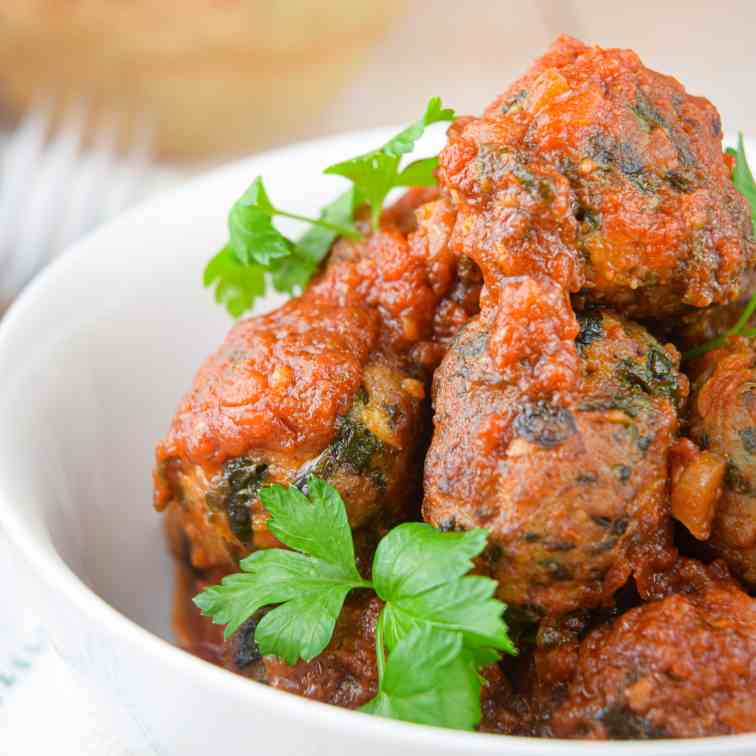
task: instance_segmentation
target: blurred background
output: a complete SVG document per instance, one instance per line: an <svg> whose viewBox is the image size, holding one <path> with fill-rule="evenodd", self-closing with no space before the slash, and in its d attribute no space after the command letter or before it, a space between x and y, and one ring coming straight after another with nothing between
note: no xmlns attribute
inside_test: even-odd
<svg viewBox="0 0 756 756"><path fill-rule="evenodd" d="M225 159L293 141L351 129L403 122L416 118L429 95L439 94L459 112L477 112L562 31L603 46L633 47L649 66L677 76L692 93L707 95L721 110L726 130L756 132L756 95L753 84L756 2L741 0L713 4L702 0L620 3L608 0L513 2L509 0L325 0L319 3L297 0L0 0L0 308L38 268L76 237L144 195Z"/></svg>

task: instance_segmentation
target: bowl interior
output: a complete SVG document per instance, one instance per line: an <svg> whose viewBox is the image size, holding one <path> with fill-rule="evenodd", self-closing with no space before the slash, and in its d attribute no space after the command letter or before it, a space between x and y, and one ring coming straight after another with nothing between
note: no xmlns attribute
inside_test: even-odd
<svg viewBox="0 0 756 756"><path fill-rule="evenodd" d="M339 179L318 176L326 164L381 143L383 132L307 145L238 163L196 181L125 216L79 246L34 283L8 315L0 350L0 481L16 516L42 541L49 539L62 560L100 597L138 624L168 640L173 574L162 539L161 518L151 509L151 471L155 444L166 431L172 415L201 361L220 343L231 321L201 284L202 269L212 253L224 242L225 219L229 206L257 174L264 174L270 195L297 211L315 213L320 203L344 188ZM271 297L258 309L267 309L276 303Z"/></svg>
<svg viewBox="0 0 756 756"><path fill-rule="evenodd" d="M168 640L173 573L162 539L161 519L151 508L151 473L154 448L201 361L222 339L231 321L201 285L201 272L210 255L224 240L227 208L257 174L265 175L270 196L295 212L314 214L322 203L341 190L339 180L319 175L324 165L379 145L390 131L380 130L302 145L231 165L131 212L78 245L32 284L0 325L0 521L61 560L102 599L142 627ZM663 753L679 753L670 743Z"/></svg>
<svg viewBox="0 0 756 756"><path fill-rule="evenodd" d="M191 378L193 367L222 335L226 325L222 312L214 310L198 286L188 285L198 274L201 256L183 260L187 247L177 240L174 260L133 260L135 266L148 266L135 277L123 266L121 283L107 275L107 264L97 264L78 275L65 276L67 307L59 300L44 302L40 321L22 335L25 345L12 364L2 366L0 453L0 475L22 513L51 543L68 566L96 593L132 620L165 638L169 638L171 568L162 542L160 520L150 506L152 447L166 430L173 408ZM104 250L103 261L130 254L125 245L122 251ZM191 317L195 307L203 315Z"/></svg>

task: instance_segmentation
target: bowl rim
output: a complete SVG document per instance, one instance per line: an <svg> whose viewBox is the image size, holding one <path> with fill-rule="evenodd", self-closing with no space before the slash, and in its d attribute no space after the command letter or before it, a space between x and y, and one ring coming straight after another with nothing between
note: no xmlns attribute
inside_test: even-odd
<svg viewBox="0 0 756 756"><path fill-rule="evenodd" d="M122 644L138 648L157 665L165 665L205 687L210 695L217 692L232 697L241 704L263 702L270 708L287 708L300 721L313 727L377 738L411 749L413 744L455 748L479 754L500 754L509 742L519 753L573 756L578 748L597 753L652 753L661 756L703 756L716 748L733 755L756 752L756 733L699 738L617 741L564 740L459 731L380 718L307 699L244 678L196 657L159 637L115 609L83 582L58 554L49 536L38 537L19 514L0 479L0 527L36 575L68 603ZM246 166L292 156L302 151L334 146L344 142L373 142L392 132L393 126L373 129L347 131L326 137L298 142L228 162L141 202L77 242L49 265L24 288L0 321L0 357L5 351L10 335L21 329L56 286L57 281L67 276L71 270L86 268L88 260L99 255L99 250L107 246L108 237L122 227L137 225L140 217L160 203L178 203L185 194L200 193L204 187L217 182L233 185L234 178L246 171Z"/></svg>

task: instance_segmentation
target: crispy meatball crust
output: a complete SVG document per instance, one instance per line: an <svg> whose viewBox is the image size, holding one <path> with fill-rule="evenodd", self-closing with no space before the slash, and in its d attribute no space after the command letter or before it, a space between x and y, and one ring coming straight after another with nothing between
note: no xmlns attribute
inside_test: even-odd
<svg viewBox="0 0 756 756"><path fill-rule="evenodd" d="M678 594L632 609L609 625L594 630L581 645L576 674L565 701L554 714L552 721L553 734L558 737L608 739L641 739L663 737L696 737L751 732L756 730L756 702L752 693L756 685L756 602L734 586L722 584L691 594Z"/></svg>
<svg viewBox="0 0 756 756"><path fill-rule="evenodd" d="M667 454L677 428L677 408L687 392L687 381L677 370L677 354L662 347L643 328L604 310L584 314L577 344L580 355L581 383L564 407L523 397L519 388L501 380L485 347L491 328L483 316L464 327L434 377L434 436L425 464L424 519L442 529L489 528L490 534L488 557L493 575L499 582L499 596L508 604L533 613L535 618L599 605L645 564L668 557Z"/></svg>

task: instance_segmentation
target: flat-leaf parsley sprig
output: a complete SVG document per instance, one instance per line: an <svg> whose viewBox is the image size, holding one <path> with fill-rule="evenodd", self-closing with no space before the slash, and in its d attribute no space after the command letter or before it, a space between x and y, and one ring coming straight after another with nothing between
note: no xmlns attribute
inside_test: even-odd
<svg viewBox="0 0 756 756"><path fill-rule="evenodd" d="M437 164L437 158L433 157L419 160L412 163L400 172L399 167L402 156L413 151L417 141L423 134L426 128L434 123L451 121L455 116L454 110L443 107L439 97L435 97L430 100L422 117L389 140L381 147L356 157L327 167L324 173L344 176L352 181L360 196L371 207L371 220L373 228L377 230L380 213L384 202L391 189L400 186L432 186L436 184L434 172Z"/></svg>
<svg viewBox="0 0 756 756"><path fill-rule="evenodd" d="M322 208L317 219L283 210L273 204L259 175L232 208L228 217L229 241L209 262L204 272L203 282L206 287L215 287L215 300L224 306L233 317L238 317L253 306L256 299L264 295L269 281L277 292L290 294L303 288L338 236L357 239L362 236L354 223L356 210L365 204L370 207L372 226L376 230L384 201L394 187L435 185L436 156L417 160L401 169L402 157L412 151L429 125L454 119L454 110L442 106L440 98L434 96L428 103L423 116L377 149L351 159L334 164L325 169L325 173L344 176L352 182L352 187ZM309 224L310 229L295 241L282 234L272 222L277 216Z"/></svg>
<svg viewBox="0 0 756 756"><path fill-rule="evenodd" d="M737 149L729 148L725 152L734 158L735 162L732 176L732 180L737 190L743 195L750 205L754 237L756 237L756 181L748 164L743 135L739 132ZM756 337L756 328L747 329L748 322L756 309L756 294L755 292L744 308L736 324L722 334L690 350L683 355L685 359L692 359L725 345L729 338L736 336L748 338Z"/></svg>
<svg viewBox="0 0 756 756"><path fill-rule="evenodd" d="M196 605L217 624L224 624L227 638L261 607L275 606L258 622L254 637L262 655L276 655L290 664L315 658L329 644L346 596L352 589L373 589L384 603L375 628L378 694L362 708L366 712L407 721L471 730L480 722L481 667L497 661L501 652L516 654L502 616L506 605L494 598L497 582L487 577L467 574L486 545L487 530L477 529L462 533L443 533L424 523L405 523L394 528L380 541L372 564L372 581L363 579L356 568L353 541L343 501L334 487L313 476L307 481L307 496L294 487L270 486L259 491L262 502L271 515L268 526L273 534L291 550L269 549L256 552L241 561L241 572L227 577L194 598Z"/></svg>

